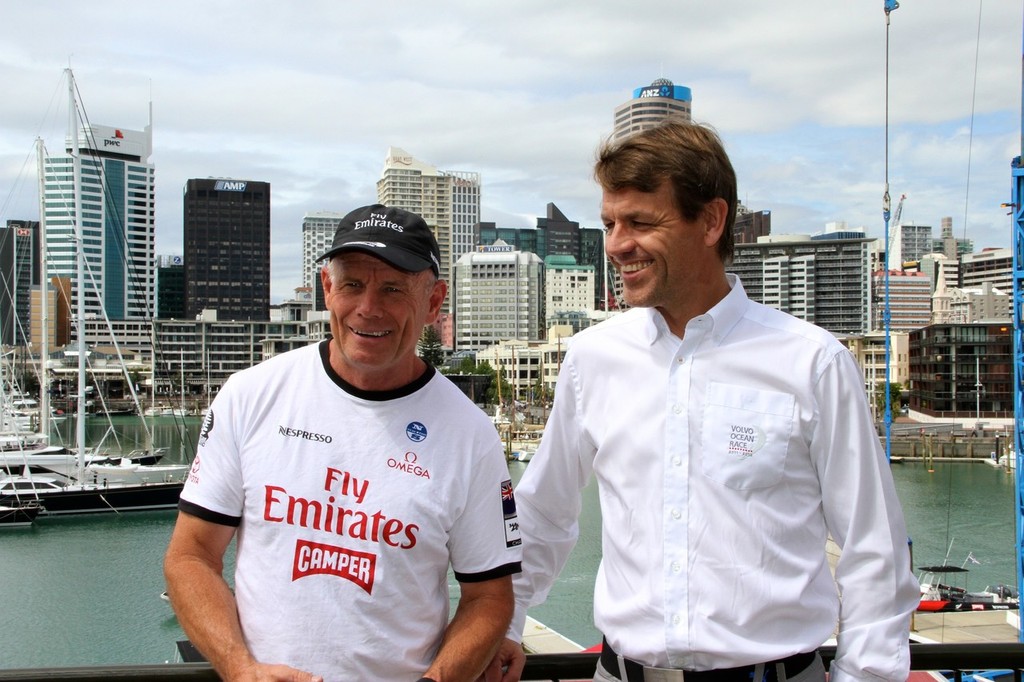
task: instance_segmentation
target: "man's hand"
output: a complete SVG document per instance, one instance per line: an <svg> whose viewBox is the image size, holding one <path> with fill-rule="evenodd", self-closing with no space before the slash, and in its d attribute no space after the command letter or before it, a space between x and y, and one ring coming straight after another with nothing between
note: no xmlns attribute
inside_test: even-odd
<svg viewBox="0 0 1024 682"><path fill-rule="evenodd" d="M232 677L230 681L261 682L324 682L322 677L281 664L266 664L254 662L253 665L240 672L238 677Z"/></svg>
<svg viewBox="0 0 1024 682"><path fill-rule="evenodd" d="M525 654L520 644L510 639L505 639L500 645L498 651L480 678L480 682L518 682L525 665Z"/></svg>

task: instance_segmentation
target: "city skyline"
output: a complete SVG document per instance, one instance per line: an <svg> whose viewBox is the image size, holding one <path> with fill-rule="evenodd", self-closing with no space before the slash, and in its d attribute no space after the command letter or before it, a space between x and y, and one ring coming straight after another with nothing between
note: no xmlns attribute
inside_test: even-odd
<svg viewBox="0 0 1024 682"><path fill-rule="evenodd" d="M532 227L551 201L584 227L599 227L599 193L590 176L594 149L612 129L614 109L639 85L664 77L693 91L693 118L718 128L738 170L740 198L751 209L772 211L774 232L812 233L837 220L881 237L885 153L885 19L881 2L769 5L728 0L706 6L651 2L636 7L636 21L622 23L621 6L604 3L526 4L496 7L454 1L439 8L380 3L366 7L313 2L294 7L256 1L244 13L185 1L174 8L109 2L98 8L45 2L8 4L0 34L0 72L6 85L0 120L0 220L38 218L33 143L41 135L52 152L62 148L66 124L62 69L73 66L90 122L140 130L153 101L157 255L182 253L182 189L187 178L223 177L272 183L272 303L285 301L302 282L302 216L313 211L345 211L373 202L387 148L397 146L439 168L480 172L482 183L482 220L510 227ZM1020 154L1020 4L1009 1L904 0L890 18L888 166L892 201L906 193L903 221L934 225L951 215L956 236L972 238L977 248L1010 246L1010 219L1000 204L1010 200L1010 159Z"/></svg>

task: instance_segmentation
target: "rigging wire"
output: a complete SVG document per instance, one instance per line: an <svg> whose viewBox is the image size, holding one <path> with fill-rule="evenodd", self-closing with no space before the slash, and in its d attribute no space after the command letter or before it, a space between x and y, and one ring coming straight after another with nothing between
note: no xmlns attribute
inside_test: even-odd
<svg viewBox="0 0 1024 682"><path fill-rule="evenodd" d="M971 101L971 107L968 142L967 165L964 210L964 222L963 231L965 244L967 239L969 203L974 128L976 104L981 27L983 0L979 0L978 7L978 16L975 57Z"/></svg>

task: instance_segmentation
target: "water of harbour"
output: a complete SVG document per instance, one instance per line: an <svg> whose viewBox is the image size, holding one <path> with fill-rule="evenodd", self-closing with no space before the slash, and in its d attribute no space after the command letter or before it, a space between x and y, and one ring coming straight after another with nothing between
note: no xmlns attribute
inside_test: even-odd
<svg viewBox="0 0 1024 682"><path fill-rule="evenodd" d="M161 663L175 658L175 641L184 637L168 604L158 597L164 588L160 562L177 513L168 511L36 520L33 528L0 532L0 623L5 636L0 649L0 668L18 668ZM979 564L968 563L968 588L981 590L986 584L1015 583L1013 476L985 464L936 463L931 474L923 463L892 465L913 541L914 566L943 563L950 543L949 562L961 566L970 552ZM546 603L530 612L532 616L586 647L598 642L600 636L592 624L592 586L600 554L600 517L595 486L585 489L580 541ZM180 419L153 418L156 445L172 448L168 460L177 461L193 447L200 424L197 418L188 419L183 429ZM126 424L118 425L122 438L139 448L143 437ZM513 480L518 481L527 465L515 461L509 464ZM90 425L91 438L101 437L103 427Z"/></svg>

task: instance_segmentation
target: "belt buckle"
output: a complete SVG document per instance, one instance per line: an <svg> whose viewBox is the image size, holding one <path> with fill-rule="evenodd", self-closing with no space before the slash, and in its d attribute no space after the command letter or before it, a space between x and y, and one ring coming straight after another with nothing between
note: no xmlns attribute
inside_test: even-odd
<svg viewBox="0 0 1024 682"><path fill-rule="evenodd" d="M684 671L680 669L670 668L662 668L643 666L643 678L644 682L684 682Z"/></svg>

